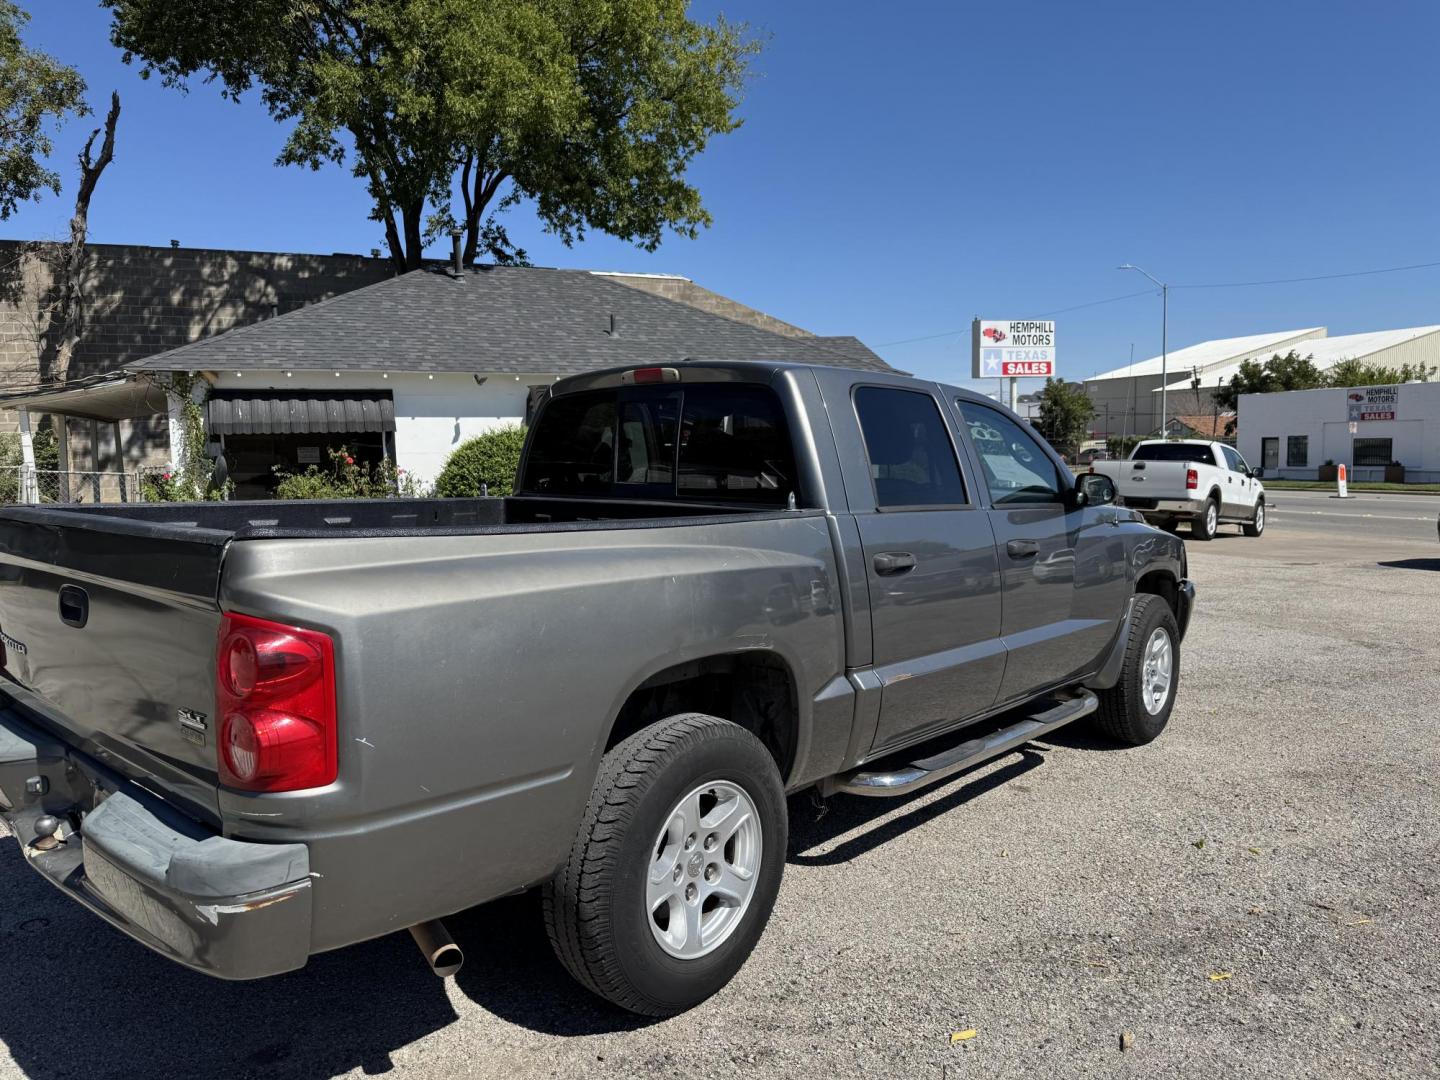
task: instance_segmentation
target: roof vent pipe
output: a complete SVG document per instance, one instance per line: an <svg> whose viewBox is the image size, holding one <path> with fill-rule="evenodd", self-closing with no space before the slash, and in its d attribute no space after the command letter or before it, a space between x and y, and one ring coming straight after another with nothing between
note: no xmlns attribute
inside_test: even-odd
<svg viewBox="0 0 1440 1080"><path fill-rule="evenodd" d="M609 316L609 326L607 331L608 335L614 337L618 335L616 314L612 313Z"/></svg>
<svg viewBox="0 0 1440 1080"><path fill-rule="evenodd" d="M452 259L451 271L452 275L458 278L462 275L462 255L461 242L462 234L459 229L453 229L450 234L452 239Z"/></svg>

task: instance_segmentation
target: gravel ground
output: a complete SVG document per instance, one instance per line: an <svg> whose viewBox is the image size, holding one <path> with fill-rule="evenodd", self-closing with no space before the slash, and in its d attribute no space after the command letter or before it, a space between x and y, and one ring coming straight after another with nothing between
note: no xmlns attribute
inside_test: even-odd
<svg viewBox="0 0 1440 1080"><path fill-rule="evenodd" d="M1183 685L1170 730L1150 747L1114 751L1068 731L910 801L792 799L792 852L776 913L756 953L727 991L689 1015L652 1025L605 1009L575 988L551 958L532 899L505 900L451 920L468 962L456 981L441 984L424 972L409 939L398 936L318 958L302 973L258 984L221 984L169 966L64 900L24 867L14 840L0 836L1 1077L324 1077L382 1073L466 1077L984 1076L1287 1077L1440 1076L1440 844L1435 704L1440 698L1440 560L1434 547L1398 540L1386 549L1414 557L1379 566L1374 536L1338 540L1327 558L1297 558L1276 526L1260 542L1229 538L1190 546L1200 603L1182 659Z"/></svg>

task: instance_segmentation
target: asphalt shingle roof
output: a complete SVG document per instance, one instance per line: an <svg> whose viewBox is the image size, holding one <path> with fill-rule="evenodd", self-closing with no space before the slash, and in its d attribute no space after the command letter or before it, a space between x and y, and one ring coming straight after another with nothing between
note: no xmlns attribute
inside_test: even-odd
<svg viewBox="0 0 1440 1080"><path fill-rule="evenodd" d="M611 281L590 271L480 266L456 278L438 268L416 270L257 324L251 324L125 365L132 370L298 369L570 374L632 363L751 360L833 365L879 371L894 370L854 337L797 337L781 335Z"/></svg>

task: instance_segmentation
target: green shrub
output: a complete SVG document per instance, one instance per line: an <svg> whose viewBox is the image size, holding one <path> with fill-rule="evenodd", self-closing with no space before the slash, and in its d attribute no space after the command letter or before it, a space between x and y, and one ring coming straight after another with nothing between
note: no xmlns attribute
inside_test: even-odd
<svg viewBox="0 0 1440 1080"><path fill-rule="evenodd" d="M481 495L481 483L487 484L490 496L507 496L513 491L525 438L525 428L516 426L497 429L468 440L457 447L446 462L435 484L435 495L442 497L472 497Z"/></svg>

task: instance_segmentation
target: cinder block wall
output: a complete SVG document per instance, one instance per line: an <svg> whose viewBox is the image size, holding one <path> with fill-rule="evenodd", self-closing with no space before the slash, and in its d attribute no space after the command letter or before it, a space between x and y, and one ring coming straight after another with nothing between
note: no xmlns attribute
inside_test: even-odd
<svg viewBox="0 0 1440 1080"><path fill-rule="evenodd" d="M310 304L388 278L393 272L387 260L351 255L322 255L126 245L91 244L87 249L85 284L88 309L87 332L70 366L70 380L114 370L122 364ZM54 292L44 261L23 257L24 243L0 239L0 394L34 387L38 382L43 313ZM166 426L162 423L122 424L126 462L132 465L154 459ZM91 469L88 434L76 424L71 437L73 469ZM108 435L102 436L102 466L115 468L114 453ZM0 432L16 430L15 412L0 410Z"/></svg>
<svg viewBox="0 0 1440 1080"><path fill-rule="evenodd" d="M615 273L601 273L600 276L635 289L651 293L725 318L789 337L814 337L812 333L698 285L689 279L677 276Z"/></svg>

